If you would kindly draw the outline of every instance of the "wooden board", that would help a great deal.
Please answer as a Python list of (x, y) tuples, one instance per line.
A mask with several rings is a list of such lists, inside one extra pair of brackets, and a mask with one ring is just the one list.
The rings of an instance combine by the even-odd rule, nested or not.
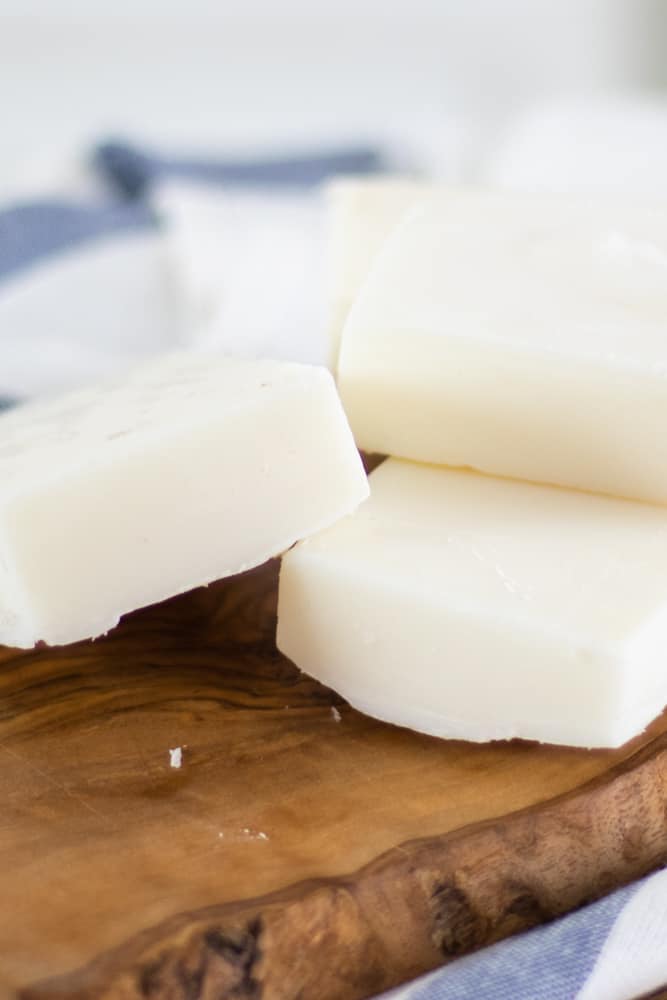
[[(364, 718), (278, 656), (273, 645), (277, 566), (273, 564), (131, 616), (106, 639), (58, 650), (0, 654), (0, 980), (6, 996), (32, 1000), (291, 998), (323, 1000), (369, 996), (445, 961), (571, 909), (667, 861), (667, 719), (658, 720), (647, 734), (619, 752), (589, 752), (519, 743), (476, 746), (427, 738)], [(183, 747), (183, 767), (172, 769), (168, 750)]]

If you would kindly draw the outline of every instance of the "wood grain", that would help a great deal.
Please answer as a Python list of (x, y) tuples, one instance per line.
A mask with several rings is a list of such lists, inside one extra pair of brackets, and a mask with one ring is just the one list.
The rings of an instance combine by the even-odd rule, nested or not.
[[(516, 742), (477, 746), (431, 739), (364, 718), (280, 657), (273, 645), (277, 566), (273, 563), (245, 575), (132, 615), (105, 639), (59, 650), (3, 651), (0, 656), (0, 851), (3, 857), (0, 902), (0, 981), (7, 996), (30, 1000), (103, 1000), (244, 998), (322, 1000), (366, 997), (482, 945), (552, 918), (667, 861), (667, 718), (660, 718), (645, 735), (617, 752), (582, 751)], [(183, 766), (171, 769), (168, 750), (183, 747)]]

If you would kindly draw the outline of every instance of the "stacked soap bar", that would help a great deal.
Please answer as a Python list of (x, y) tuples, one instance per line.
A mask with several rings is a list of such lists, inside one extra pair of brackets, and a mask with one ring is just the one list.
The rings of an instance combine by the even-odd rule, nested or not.
[(351, 307), (378, 253), (389, 235), (410, 208), (418, 201), (433, 193), (433, 185), (406, 178), (366, 178), (346, 177), (330, 182), (327, 192), (329, 207), (329, 262), (331, 310), (331, 367), (336, 368), (341, 332)]
[(367, 481), (331, 377), (325, 369), (269, 362), (246, 362), (205, 355), (174, 355), (135, 371), (120, 383), (20, 408), (0, 418), (0, 643), (28, 647), (36, 642), (65, 643), (107, 632), (125, 612), (259, 564), (350, 511), (368, 494)]
[(571, 197), (494, 194), (462, 191), (422, 203), (392, 232), (363, 285), (344, 328), (338, 370), (340, 392), (358, 444), (364, 449), (427, 462), (470, 467), (496, 474), (667, 503), (667, 251), (667, 203)]
[(371, 498), (355, 513), (291, 550), (282, 561), (277, 645), (299, 665), (368, 714), (437, 736), (480, 741), (518, 737), (583, 746), (618, 746), (640, 731), (667, 704), (667, 572), (667, 510), (624, 500), (578, 493), (390, 459), (371, 474)]
[[(338, 369), (340, 391), (359, 446), (437, 466), (390, 459), (371, 475), (371, 498), (359, 511), (291, 551), (284, 559), (280, 587), (278, 644), (296, 663), (376, 717), (440, 736), (478, 740), (519, 737), (587, 746), (617, 746), (641, 731), (667, 704), (664, 650), (667, 640), (667, 508), (601, 494), (667, 502), (667, 205), (459, 191), (414, 206), (388, 237), (361, 286), (345, 326)], [(466, 466), (511, 478), (498, 479), (445, 466)], [(518, 479), (579, 487), (575, 491)]]

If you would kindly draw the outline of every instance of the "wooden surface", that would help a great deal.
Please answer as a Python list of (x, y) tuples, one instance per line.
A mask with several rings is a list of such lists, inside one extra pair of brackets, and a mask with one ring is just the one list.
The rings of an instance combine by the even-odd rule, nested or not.
[[(0, 993), (23, 1000), (141, 998), (294, 998), (322, 1000), (368, 996), (457, 956), (559, 914), (655, 867), (667, 859), (667, 721), (663, 718), (633, 744), (617, 752), (587, 752), (517, 743), (476, 746), (427, 738), (364, 718), (280, 658), (273, 646), (277, 566), (272, 565), (133, 615), (104, 640), (59, 650), (3, 651), (0, 656)], [(169, 767), (169, 748), (183, 747), (182, 768)]]

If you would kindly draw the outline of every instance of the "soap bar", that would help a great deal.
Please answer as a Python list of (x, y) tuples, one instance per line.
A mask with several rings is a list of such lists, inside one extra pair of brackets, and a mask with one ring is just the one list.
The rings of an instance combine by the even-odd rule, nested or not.
[(358, 296), (344, 329), (338, 369), (339, 389), (359, 447), (369, 451), (663, 503), (667, 503), (667, 245), (667, 203), (576, 196), (497, 194), (462, 191), (443, 200), (438, 196), (415, 208), (390, 236)]
[(211, 354), (175, 354), (133, 371), (119, 383), (17, 408), (0, 417), (0, 643), (26, 648), (39, 641), (61, 644), (102, 634), (114, 626), (122, 614), (261, 563), (352, 510), (367, 494), (367, 481), (331, 377), (325, 369), (284, 363), (239, 361)]
[(515, 737), (587, 747), (616, 747), (640, 732), (667, 704), (667, 573), (667, 511), (658, 506), (389, 459), (370, 475), (371, 497), (352, 515), (295, 547), (283, 558), (279, 594), (278, 647), (302, 669), (346, 697), (356, 708), (380, 719), (440, 737), (483, 741)]
[(328, 213), (328, 255), (332, 364), (335, 369), (341, 331), (352, 304), (378, 252), (393, 229), (415, 202), (433, 192), (433, 185), (404, 177), (370, 178), (344, 177), (331, 181), (326, 190)]

